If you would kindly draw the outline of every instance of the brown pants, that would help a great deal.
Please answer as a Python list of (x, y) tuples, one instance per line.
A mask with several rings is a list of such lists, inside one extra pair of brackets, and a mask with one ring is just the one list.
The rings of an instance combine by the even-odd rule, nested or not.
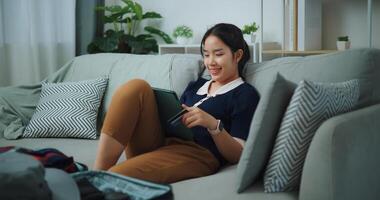
[(101, 132), (114, 138), (126, 147), (125, 151), (127, 160), (110, 168), (110, 171), (129, 176), (159, 183), (171, 183), (186, 179), (204, 176), (215, 173), (219, 167), (219, 162), (210, 151), (191, 141), (186, 141), (176, 138), (165, 138), (159, 119), (158, 111), (153, 90), (146, 81), (136, 79), (130, 81), (118, 88), (113, 97), (102, 128)]

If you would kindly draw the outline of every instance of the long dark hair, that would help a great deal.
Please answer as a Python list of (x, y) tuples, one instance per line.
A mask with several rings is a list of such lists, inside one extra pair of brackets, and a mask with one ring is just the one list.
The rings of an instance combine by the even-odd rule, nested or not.
[(202, 39), (201, 45), (200, 49), (202, 57), (204, 56), (203, 53), (203, 49), (205, 41), (210, 35), (216, 36), (217, 37), (225, 43), (230, 49), (234, 54), (237, 50), (242, 49), (243, 51), (243, 55), (241, 59), (238, 64), (238, 72), (240, 77), (244, 78), (243, 75), (243, 70), (245, 66), (245, 65), (250, 58), (250, 53), (249, 48), (243, 37), (242, 31), (236, 26), (232, 24), (223, 23), (219, 23), (207, 30)]

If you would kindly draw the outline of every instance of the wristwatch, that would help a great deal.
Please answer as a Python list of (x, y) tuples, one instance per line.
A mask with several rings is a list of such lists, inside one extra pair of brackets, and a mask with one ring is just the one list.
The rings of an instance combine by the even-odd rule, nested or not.
[(209, 133), (212, 135), (216, 135), (223, 131), (224, 127), (224, 126), (221, 120), (217, 120), (217, 126), (215, 130), (212, 130), (208, 129)]

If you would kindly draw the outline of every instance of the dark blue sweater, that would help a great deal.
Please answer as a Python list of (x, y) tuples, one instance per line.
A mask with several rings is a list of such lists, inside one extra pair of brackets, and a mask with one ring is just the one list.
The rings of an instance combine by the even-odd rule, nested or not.
[[(254, 87), (247, 83), (243, 83), (237, 87), (223, 94), (217, 95), (208, 99), (198, 106), (199, 108), (208, 113), (217, 119), (219, 119), (223, 122), (224, 128), (231, 136), (246, 140), (249, 132), (251, 121), (259, 100), (259, 95)], [(200, 126), (196, 126), (191, 129), (194, 135), (194, 141), (198, 144), (208, 149), (219, 161), (222, 167), (227, 161), (218, 150), (216, 145), (206, 128)], [(207, 81), (206, 79), (200, 78), (198, 80), (189, 84), (181, 97), (180, 101), (188, 106), (192, 106), (200, 100), (206, 97), (206, 95), (198, 95), (197, 93), (198, 89), (204, 85)]]

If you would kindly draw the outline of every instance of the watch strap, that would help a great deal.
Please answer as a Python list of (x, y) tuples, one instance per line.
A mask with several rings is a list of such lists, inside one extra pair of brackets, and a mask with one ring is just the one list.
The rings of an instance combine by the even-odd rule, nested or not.
[(216, 129), (213, 130), (207, 129), (211, 135), (216, 135), (220, 133), (223, 129), (223, 125), (221, 121), (222, 120), (217, 120), (217, 124)]

